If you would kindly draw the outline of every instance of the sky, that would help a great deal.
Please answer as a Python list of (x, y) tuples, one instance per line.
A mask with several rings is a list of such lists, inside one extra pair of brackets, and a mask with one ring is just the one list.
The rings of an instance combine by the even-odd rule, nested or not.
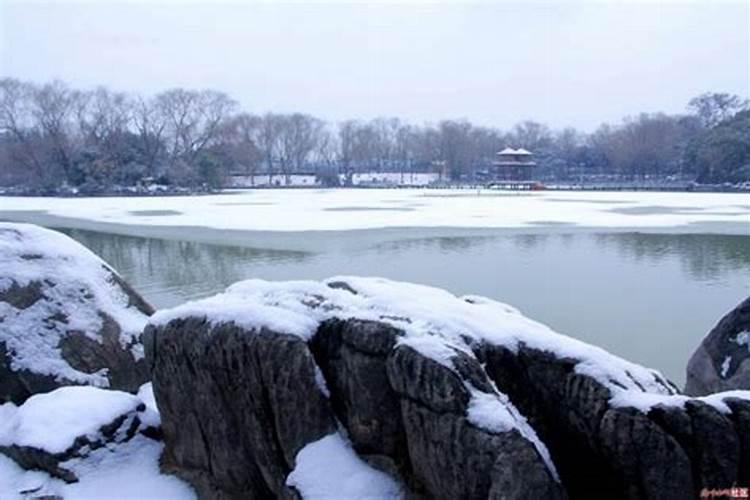
[(590, 131), (603, 122), (613, 123), (641, 112), (683, 113), (690, 98), (707, 91), (750, 95), (750, 1), (567, 1), (494, 2), (442, 1), (239, 2), (123, 1), (76, 2), (0, 0), (0, 75), (38, 82), (60, 79), (83, 89), (102, 84), (117, 90), (152, 94), (172, 87), (209, 88), (225, 91), (251, 113), (304, 111), (331, 121), (396, 116), (417, 123), (464, 118), (481, 125), (507, 128), (526, 118), (544, 122), (555, 128), (571, 126)]

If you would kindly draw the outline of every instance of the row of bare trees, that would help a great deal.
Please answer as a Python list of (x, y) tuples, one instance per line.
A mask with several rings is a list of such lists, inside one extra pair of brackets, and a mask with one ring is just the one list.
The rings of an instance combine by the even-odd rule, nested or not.
[(569, 178), (587, 174), (612, 174), (635, 177), (653, 175), (699, 175), (686, 152), (701, 134), (727, 121), (748, 105), (742, 99), (724, 94), (706, 94), (691, 101), (688, 115), (643, 114), (616, 125), (604, 125), (590, 135), (571, 128), (555, 131), (533, 120), (520, 123), (508, 131), (474, 125), (465, 120), (445, 120), (436, 124), (416, 125), (394, 118), (379, 118), (367, 121), (348, 120), (334, 125), (303, 113), (254, 115), (240, 110), (236, 101), (220, 91), (172, 89), (151, 97), (115, 92), (103, 87), (78, 91), (59, 81), (38, 85), (6, 77), (0, 81), (0, 183), (52, 190), (64, 184), (98, 191), (117, 185), (130, 186), (152, 177), (160, 182), (188, 186), (221, 186), (228, 173), (251, 175), (282, 174), (288, 180), (292, 173), (317, 173), (335, 185), (341, 177), (350, 181), (356, 171), (433, 171), (453, 180), (474, 179), (489, 169), (496, 152), (506, 146), (523, 147), (536, 153), (542, 178)]
[(130, 184), (145, 176), (168, 175), (179, 181), (188, 183), (195, 180), (202, 155), (214, 146), (228, 118), (235, 112), (236, 103), (223, 93), (212, 91), (169, 90), (148, 99), (111, 91), (102, 87), (88, 91), (76, 90), (59, 81), (38, 85), (4, 78), (0, 83), (0, 134), (3, 176), (33, 185), (51, 187), (64, 182), (74, 185), (89, 183), (108, 184), (115, 183)]

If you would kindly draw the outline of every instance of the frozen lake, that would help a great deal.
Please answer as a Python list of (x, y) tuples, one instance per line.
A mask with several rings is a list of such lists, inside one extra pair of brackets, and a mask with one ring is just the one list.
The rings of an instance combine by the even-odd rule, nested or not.
[(750, 195), (721, 193), (563, 192), (506, 192), (486, 190), (387, 189), (286, 189), (237, 191), (229, 194), (187, 197), (35, 198), (0, 197), (0, 212), (41, 211), (56, 216), (87, 220), (98, 223), (149, 226), (193, 226), (232, 230), (279, 231), (342, 230), (394, 227), (517, 228), (534, 227), (678, 228), (691, 231), (696, 229), (739, 233), (746, 232), (750, 216)]
[(601, 346), (617, 354), (658, 369), (681, 386), (688, 356), (717, 319), (750, 293), (750, 200), (747, 195), (674, 193), (514, 193), (430, 190), (262, 190), (211, 196), (155, 198), (90, 198), (86, 199), (0, 198), (0, 219), (26, 221), (63, 229), (107, 260), (159, 308), (215, 293), (239, 279), (254, 277), (269, 279), (318, 279), (339, 274), (376, 275), (439, 286), (458, 294), (476, 293), (507, 302), (558, 331)]

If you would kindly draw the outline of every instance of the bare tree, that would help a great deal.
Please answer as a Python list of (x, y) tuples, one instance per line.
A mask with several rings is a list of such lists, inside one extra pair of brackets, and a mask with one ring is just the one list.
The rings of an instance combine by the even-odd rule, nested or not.
[(90, 142), (97, 146), (106, 148), (112, 140), (130, 128), (132, 116), (132, 103), (125, 93), (113, 92), (103, 87), (99, 87), (89, 92), (76, 92), (74, 102), (79, 132), (85, 142)]
[(339, 158), (340, 146), (338, 142), (338, 138), (328, 126), (324, 125), (319, 131), (318, 138), (315, 150), (313, 154), (316, 160), (329, 169), (336, 167), (338, 158)]
[(422, 127), (422, 128), (415, 132), (414, 147), (414, 151), (415, 161), (424, 168), (438, 173), (441, 181), (445, 173), (444, 162), (441, 156), (440, 137), (440, 132), (432, 126)]
[(376, 118), (369, 124), (375, 134), (374, 141), (374, 147), (376, 155), (377, 168), (382, 169), (390, 167), (393, 161), (397, 145), (397, 134), (401, 124), (399, 118)]
[(359, 126), (357, 122), (353, 120), (347, 120), (339, 124), (338, 129), (339, 160), (340, 168), (344, 176), (346, 185), (351, 185), (353, 180), (354, 168), (353, 168), (355, 144), (355, 136), (356, 130)]
[(276, 159), (279, 155), (280, 145), (280, 139), (282, 127), (283, 116), (271, 113), (267, 113), (262, 118), (260, 126), (259, 139), (259, 147), (264, 160), (269, 178), (269, 184), (271, 184), (274, 171), (274, 164)]
[(155, 176), (160, 173), (158, 170), (159, 159), (161, 155), (166, 153), (164, 142), (165, 130), (167, 126), (167, 117), (161, 111), (156, 99), (148, 99), (138, 96), (133, 100), (131, 110), (132, 121), (139, 139), (140, 146), (146, 165), (146, 170), (151, 177)]
[(287, 186), (290, 182), (290, 170), (294, 169), (298, 172), (302, 171), (309, 157), (315, 149), (324, 125), (322, 121), (312, 116), (299, 113), (285, 115), (281, 121), (280, 146), (280, 164)]
[(0, 131), (3, 136), (7, 136), (12, 145), (7, 156), (19, 163), (23, 167), (34, 173), (35, 181), (39, 183), (44, 183), (45, 173), (35, 139), (39, 136), (34, 131), (35, 123), (31, 108), (31, 97), (35, 89), (31, 84), (10, 78), (0, 79)]
[(705, 93), (690, 100), (688, 104), (688, 109), (694, 113), (700, 120), (704, 127), (710, 128), (715, 126), (719, 123), (733, 116), (737, 113), (750, 107), (749, 101), (738, 96), (725, 93)]
[(445, 166), (451, 178), (458, 179), (469, 172), (475, 159), (474, 149), (471, 139), (471, 124), (465, 121), (460, 121), (446, 120), (439, 123), (440, 151), (440, 160), (445, 162)]
[(415, 138), (414, 128), (407, 124), (400, 124), (395, 135), (395, 145), (394, 158), (398, 164), (400, 175), (400, 182), (404, 184), (404, 174), (406, 169), (410, 169), (413, 157), (413, 153)]
[(54, 81), (33, 90), (31, 100), (31, 111), (36, 125), (43, 136), (44, 142), (50, 155), (51, 165), (61, 167), (65, 179), (70, 181), (74, 153), (76, 145), (74, 139), (73, 128), (73, 116), (77, 98), (77, 94), (61, 81)]
[(175, 166), (179, 160), (190, 166), (194, 164), (197, 157), (217, 136), (221, 124), (232, 112), (236, 106), (236, 102), (223, 93), (210, 90), (198, 91), (192, 91), (181, 89), (174, 89), (161, 93), (156, 98), (158, 110), (165, 117), (165, 136), (168, 142), (168, 150), (170, 161), (170, 166)]
[(527, 120), (516, 125), (513, 129), (510, 138), (514, 143), (515, 147), (521, 147), (533, 151), (538, 151), (547, 147), (552, 143), (552, 136), (551, 132), (547, 126), (536, 122)]
[(236, 163), (243, 168), (244, 173), (249, 176), (251, 180), (251, 184), (254, 184), (254, 178), (263, 159), (260, 143), (261, 139), (260, 137), (263, 119), (258, 116), (245, 113), (241, 113), (228, 121), (224, 132), (229, 136), (224, 139), (232, 148), (232, 155)]

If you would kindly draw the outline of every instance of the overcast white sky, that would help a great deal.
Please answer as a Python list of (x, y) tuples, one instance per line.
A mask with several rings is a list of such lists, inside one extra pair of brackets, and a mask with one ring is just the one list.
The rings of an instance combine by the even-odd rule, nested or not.
[(557, 127), (572, 125), (589, 131), (604, 121), (617, 121), (625, 115), (646, 111), (682, 112), (689, 98), (706, 91), (722, 91), (748, 96), (750, 92), (750, 2), (579, 2), (364, 2), (311, 3), (190, 2), (19, 2), (0, 0), (0, 74), (40, 82), (58, 78), (83, 88), (103, 84), (121, 90), (150, 93), (176, 86), (199, 88), (208, 87), (226, 91), (250, 111), (304, 111), (331, 120), (395, 115), (417, 122), (463, 117), (480, 124), (505, 128), (522, 119), (535, 119)]

